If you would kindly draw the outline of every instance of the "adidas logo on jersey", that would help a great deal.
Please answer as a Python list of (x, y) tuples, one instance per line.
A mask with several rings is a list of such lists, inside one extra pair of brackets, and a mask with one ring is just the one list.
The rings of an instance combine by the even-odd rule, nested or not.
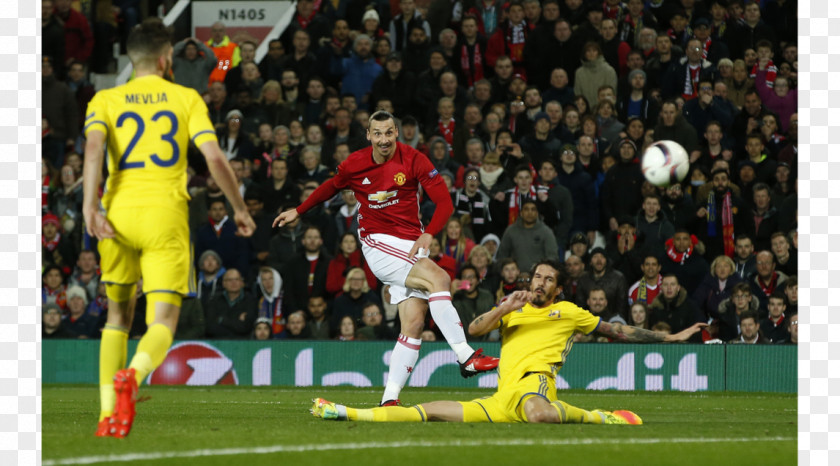
[(362, 182), (363, 185), (367, 185), (371, 184), (370, 180), (369, 180), (366, 176)]

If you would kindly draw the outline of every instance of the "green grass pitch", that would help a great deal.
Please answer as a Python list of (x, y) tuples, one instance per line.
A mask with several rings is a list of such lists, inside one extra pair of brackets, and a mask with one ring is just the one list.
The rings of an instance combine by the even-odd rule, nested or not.
[[(312, 387), (141, 387), (140, 394), (152, 397), (139, 405), (131, 435), (125, 439), (94, 437), (98, 411), (98, 386), (45, 385), (42, 390), (42, 456), (44, 466), (67, 464), (241, 465), (460, 465), (537, 465), (541, 464), (586, 465), (769, 465), (796, 464), (796, 396), (792, 394), (747, 393), (716, 393), (559, 391), (560, 399), (585, 409), (629, 409), (643, 417), (643, 426), (488, 424), (407, 424), (322, 421), (308, 414), (311, 398), (319, 396), (356, 407), (370, 407), (378, 403), (382, 388)], [(491, 394), (490, 390), (425, 388), (403, 390), (403, 404), (412, 404), (441, 399), (467, 400)]]

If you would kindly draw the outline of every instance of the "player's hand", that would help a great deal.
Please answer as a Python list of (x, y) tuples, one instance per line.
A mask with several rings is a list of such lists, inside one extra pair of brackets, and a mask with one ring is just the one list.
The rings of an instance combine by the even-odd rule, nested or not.
[(523, 290), (512, 292), (507, 298), (499, 307), (501, 309), (505, 311), (505, 314), (521, 308), (531, 300), (532, 296), (531, 292)]
[(278, 215), (274, 220), (272, 226), (275, 227), (282, 227), (286, 224), (292, 222), (300, 216), (296, 210), (297, 209), (290, 209)]
[(249, 237), (255, 232), (256, 226), (253, 220), (250, 215), (247, 211), (242, 211), (238, 212), (235, 212), (234, 217), (235, 222), (237, 226), (236, 236)]
[(688, 340), (691, 336), (700, 331), (704, 328), (708, 328), (708, 324), (699, 322), (690, 327), (683, 330), (675, 334), (668, 335), (664, 338), (666, 342), (675, 342), (684, 341)]
[(113, 238), (115, 235), (115, 231), (113, 227), (101, 212), (94, 210), (90, 210), (84, 209), (84, 216), (87, 233), (91, 236), (96, 237), (99, 241), (108, 238)]
[(427, 233), (423, 233), (418, 238), (413, 245), (408, 255), (409, 258), (413, 257), (418, 254), (423, 257), (428, 257), (429, 251), (430, 246), (433, 238), (431, 234)]

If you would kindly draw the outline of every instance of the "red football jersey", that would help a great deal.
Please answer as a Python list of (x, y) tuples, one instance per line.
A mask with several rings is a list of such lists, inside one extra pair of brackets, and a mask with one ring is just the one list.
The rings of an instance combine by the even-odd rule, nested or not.
[(394, 154), (386, 163), (378, 164), (373, 159), (371, 146), (353, 153), (339, 165), (336, 175), (317, 189), (297, 210), (302, 213), (317, 203), (330, 198), (337, 190), (349, 189), (353, 191), (360, 205), (358, 216), (359, 222), (359, 233), (361, 237), (378, 233), (387, 234), (403, 239), (414, 241), (425, 231), (419, 217), (418, 187), (422, 186), (437, 208), (428, 228), (431, 235), (437, 234), (443, 227), (454, 209), (446, 185), (426, 155), (397, 141)]

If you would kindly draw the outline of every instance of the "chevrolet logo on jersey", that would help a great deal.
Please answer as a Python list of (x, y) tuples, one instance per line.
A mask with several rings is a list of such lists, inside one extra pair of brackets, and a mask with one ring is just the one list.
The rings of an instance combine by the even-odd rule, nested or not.
[(397, 191), (379, 191), (373, 194), (369, 194), (368, 199), (370, 201), (375, 201), (381, 203), (385, 202), (389, 199), (393, 198), (397, 195)]

